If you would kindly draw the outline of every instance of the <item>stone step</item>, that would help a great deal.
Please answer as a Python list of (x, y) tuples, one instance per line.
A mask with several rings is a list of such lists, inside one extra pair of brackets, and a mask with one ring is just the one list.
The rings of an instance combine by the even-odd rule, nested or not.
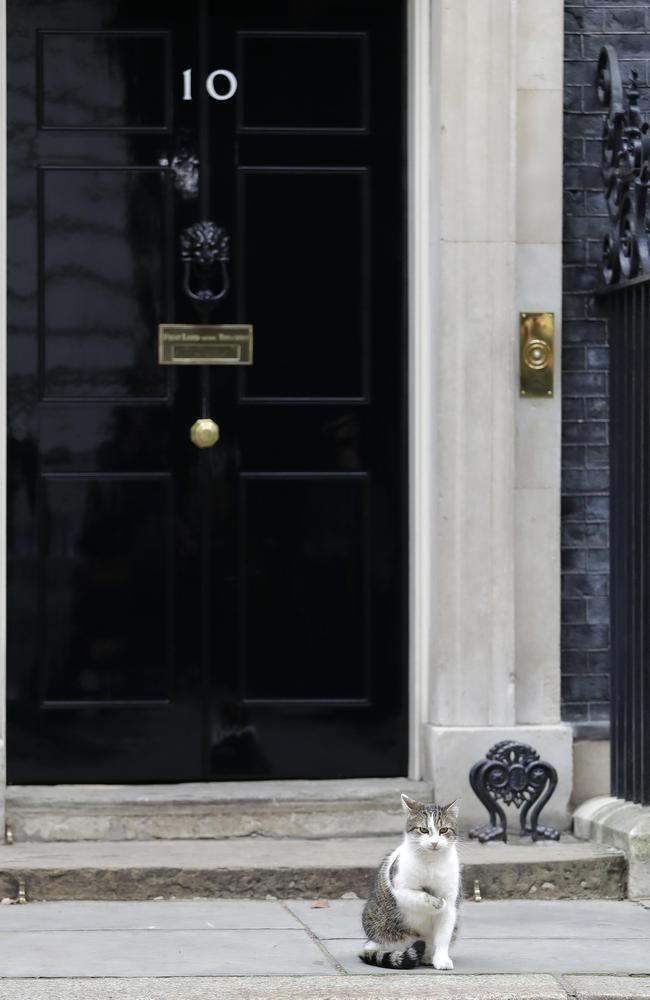
[[(0, 846), (0, 896), (17, 897), (22, 886), (28, 899), (113, 899), (132, 900), (206, 897), (239, 898), (337, 898), (351, 892), (363, 898), (380, 859), (395, 846), (395, 836), (358, 838), (300, 839), (233, 838), (228, 840), (43, 843), (21, 843)], [(567, 835), (558, 843), (460, 844), (466, 895), (473, 895), (476, 881), (483, 899), (619, 899), (625, 897), (626, 859), (617, 849), (576, 841)]]
[(9, 786), (7, 795), (6, 816), (14, 841), (89, 841), (219, 839), (256, 836), (304, 838), (350, 837), (401, 833), (404, 824), (399, 792), (429, 800), (430, 785), (402, 778), (371, 778), (365, 779), (264, 781), (114, 786), (107, 785)]

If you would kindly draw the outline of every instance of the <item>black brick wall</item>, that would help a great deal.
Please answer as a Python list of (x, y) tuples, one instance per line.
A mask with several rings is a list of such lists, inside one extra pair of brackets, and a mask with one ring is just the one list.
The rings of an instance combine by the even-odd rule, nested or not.
[(563, 718), (590, 728), (609, 719), (609, 582), (608, 333), (602, 309), (590, 293), (598, 281), (601, 245), (606, 226), (606, 211), (600, 173), (600, 140), (602, 112), (596, 98), (594, 82), (598, 54), (603, 44), (613, 44), (617, 49), (624, 81), (633, 67), (640, 72), (641, 109), (650, 109), (650, 0), (575, 0), (565, 4), (565, 79), (563, 316), (562, 533), (562, 680)]

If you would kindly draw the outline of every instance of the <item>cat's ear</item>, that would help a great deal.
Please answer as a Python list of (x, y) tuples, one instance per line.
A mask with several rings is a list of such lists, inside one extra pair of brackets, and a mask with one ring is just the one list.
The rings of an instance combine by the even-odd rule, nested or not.
[(455, 818), (458, 818), (459, 814), (459, 807), (460, 799), (458, 798), (451, 802), (447, 805), (443, 807), (443, 811), (450, 814)]
[(402, 793), (401, 797), (403, 808), (405, 812), (416, 812), (421, 811), (423, 807), (422, 804), (417, 801), (412, 799), (406, 795)]

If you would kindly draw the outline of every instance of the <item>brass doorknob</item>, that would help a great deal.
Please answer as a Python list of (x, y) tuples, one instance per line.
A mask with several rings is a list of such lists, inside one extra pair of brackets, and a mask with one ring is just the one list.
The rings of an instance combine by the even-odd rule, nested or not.
[(218, 442), (220, 435), (220, 431), (218, 426), (211, 418), (200, 418), (192, 425), (190, 434), (192, 442), (199, 448), (208, 448), (213, 446)]

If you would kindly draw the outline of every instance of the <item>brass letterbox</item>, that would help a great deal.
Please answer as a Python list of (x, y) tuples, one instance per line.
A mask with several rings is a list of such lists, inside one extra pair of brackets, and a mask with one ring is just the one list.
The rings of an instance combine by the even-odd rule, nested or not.
[(160, 324), (159, 329), (159, 364), (164, 365), (251, 365), (253, 361), (253, 325), (225, 324), (218, 325), (180, 324)]

